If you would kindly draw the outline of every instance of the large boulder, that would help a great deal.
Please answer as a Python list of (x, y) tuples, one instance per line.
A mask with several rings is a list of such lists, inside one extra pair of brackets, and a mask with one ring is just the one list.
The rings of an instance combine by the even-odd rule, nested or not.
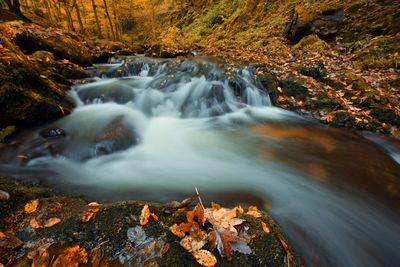
[[(6, 201), (0, 201), (0, 263), (5, 265), (10, 262), (17, 266), (49, 266), (53, 261), (53, 266), (200, 266), (197, 262), (204, 262), (203, 266), (300, 266), (278, 226), (270, 216), (254, 207), (244, 208), (224, 209), (215, 204), (209, 210), (220, 212), (231, 211), (224, 217), (234, 218), (228, 229), (222, 224), (217, 228), (210, 223), (202, 224), (200, 203), (195, 208), (187, 207), (193, 199), (186, 199), (187, 203), (178, 211), (172, 210), (173, 205), (185, 203), (176, 201), (164, 206), (158, 203), (146, 203), (138, 201), (129, 201), (100, 204), (77, 197), (57, 195), (51, 190), (25, 182), (17, 181), (10, 178), (0, 178), (0, 188), (10, 193), (10, 198)], [(213, 233), (222, 240), (217, 241), (219, 251), (211, 245)], [(193, 228), (192, 233), (185, 234), (184, 225)], [(205, 264), (207, 260), (212, 260), (213, 264)], [(202, 235), (204, 239), (196, 239)], [(226, 257), (221, 258), (220, 254)]]
[(74, 35), (66, 33), (59, 29), (45, 29), (37, 25), (27, 25), (19, 28), (14, 38), (15, 43), (18, 45), (25, 54), (31, 54), (37, 51), (42, 50), (52, 52), (56, 59), (67, 59), (76, 64), (83, 66), (91, 66), (93, 59), (90, 50), (78, 40), (78, 37)]
[[(18, 126), (16, 128), (21, 128), (38, 125), (63, 116), (69, 113), (72, 108), (72, 104), (66, 99), (66, 91), (68, 88), (60, 85), (42, 74), (39, 65), (33, 62), (20, 51), (6, 36), (0, 49), (2, 56), (0, 59), (0, 129), (12, 125)], [(51, 55), (45, 55), (50, 57), (51, 61)]]
[(320, 14), (307, 14), (307, 12), (301, 9), (297, 9), (287, 24), (285, 32), (287, 38), (294, 43), (296, 43), (306, 36), (310, 34), (314, 34), (318, 35), (321, 39), (328, 39), (334, 37), (338, 32), (343, 21), (344, 14), (343, 10), (329, 9), (324, 11)]

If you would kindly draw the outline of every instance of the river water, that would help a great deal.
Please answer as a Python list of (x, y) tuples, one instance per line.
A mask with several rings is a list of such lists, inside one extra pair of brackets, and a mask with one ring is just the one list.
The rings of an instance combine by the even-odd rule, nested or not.
[(92, 69), (94, 81), (76, 86), (69, 94), (77, 106), (72, 114), (49, 125), (20, 134), (13, 142), (0, 148), (0, 174), (45, 177), (46, 182), (62, 190), (101, 200), (138, 199), (165, 201), (173, 197), (193, 195), (195, 186), (209, 199), (231, 203), (256, 203), (263, 206), (277, 220), (296, 251), (308, 266), (400, 266), (400, 186), (399, 143), (387, 137), (324, 126), (272, 105), (270, 99), (254, 76), (251, 68), (244, 68), (229, 76), (220, 70), (220, 64), (203, 58), (188, 60), (172, 60), (164, 62), (145, 58), (134, 58), (124, 64), (97, 65)]

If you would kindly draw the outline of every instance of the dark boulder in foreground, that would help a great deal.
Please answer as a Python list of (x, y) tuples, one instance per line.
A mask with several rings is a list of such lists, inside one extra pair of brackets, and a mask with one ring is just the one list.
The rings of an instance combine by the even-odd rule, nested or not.
[[(0, 202), (0, 264), (6, 265), (10, 262), (19, 266), (44, 266), (62, 264), (70, 266), (201, 266), (196, 262), (194, 254), (199, 257), (198, 262), (204, 262), (203, 266), (214, 266), (206, 264), (207, 256), (211, 255), (217, 266), (289, 266), (298, 266), (294, 257), (278, 227), (269, 216), (262, 212), (251, 208), (236, 212), (240, 223), (237, 234), (241, 235), (248, 241), (228, 241), (232, 247), (224, 243), (223, 246), (232, 250), (231, 261), (221, 257), (217, 249), (209, 248), (207, 244), (211, 242), (191, 239), (188, 233), (185, 239), (176, 224), (184, 226), (186, 221), (196, 225), (196, 217), (191, 217), (192, 208), (172, 213), (165, 213), (166, 206), (154, 203), (148, 205), (138, 201), (130, 201), (101, 204), (94, 202), (89, 203), (85, 200), (77, 197), (55, 195), (53, 191), (24, 182), (18, 182), (10, 178), (0, 178), (0, 188), (10, 193), (10, 200)], [(199, 253), (189, 252), (184, 239), (191, 240), (191, 245), (204, 246)], [(205, 223), (200, 234), (210, 231), (211, 224)], [(196, 247), (191, 248), (197, 251)]]

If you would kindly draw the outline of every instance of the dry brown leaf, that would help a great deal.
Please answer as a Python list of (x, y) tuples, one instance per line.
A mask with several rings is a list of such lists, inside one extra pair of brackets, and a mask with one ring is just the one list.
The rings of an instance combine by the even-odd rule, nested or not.
[(237, 206), (239, 207), (236, 207), (237, 211), (241, 214), (245, 213), (244, 212), (244, 210), (241, 206)]
[(256, 206), (250, 206), (247, 213), (246, 214), (251, 216), (255, 218), (259, 218), (263, 216), (261, 212), (260, 212)]
[(181, 238), (183, 238), (185, 235), (184, 231), (176, 224), (175, 224), (170, 227), (169, 228), (170, 231), (175, 235)]
[(158, 222), (158, 217), (155, 213), (151, 213), (151, 215), (152, 219), (156, 222)]
[(266, 233), (270, 233), (270, 230), (269, 227), (266, 225), (267, 224), (261, 221), (261, 225), (264, 232)]
[(41, 224), (36, 218), (32, 218), (30, 221), (30, 226), (34, 229), (38, 229), (43, 228), (42, 222)]
[(61, 252), (55, 260), (52, 265), (52, 267), (66, 267), (64, 266), (73, 267), (77, 267), (81, 264), (84, 264), (88, 262), (88, 254), (84, 248), (80, 248), (78, 245), (74, 245), (76, 246), (66, 248), (63, 252)]
[(6, 235), (2, 232), (0, 232), (0, 241), (6, 238)]
[(163, 205), (162, 211), (169, 214), (174, 212), (180, 209), (184, 208), (188, 206), (196, 199), (197, 199), (197, 195), (192, 196), (194, 197), (187, 198), (182, 201), (183, 202), (173, 201), (169, 202)]
[(27, 213), (33, 213), (37, 209), (39, 202), (40, 201), (36, 199), (34, 200), (33, 200), (29, 202), (25, 205), (24, 210)]
[(215, 250), (213, 249), (217, 248), (222, 258), (226, 257), (229, 261), (230, 260), (232, 259), (231, 252), (231, 242), (236, 242), (240, 239), (239, 238), (236, 234), (226, 229), (219, 227), (214, 227), (213, 231), (209, 233), (208, 238), (210, 250)]
[(192, 253), (197, 251), (201, 249), (206, 243), (207, 242), (203, 239), (193, 238), (195, 237), (190, 236), (186, 236), (180, 241), (180, 245), (188, 251)]
[(100, 247), (96, 247), (92, 249), (90, 253), (91, 260), (90, 261), (93, 267), (99, 267), (102, 259), (104, 255), (103, 251)]
[(84, 215), (81, 218), (83, 222), (88, 222), (100, 209), (102, 205), (96, 202), (92, 202), (88, 204), (88, 208)]
[(44, 223), (44, 227), (47, 228), (53, 227), (55, 225), (61, 222), (61, 219), (54, 217), (52, 218), (51, 218), (45, 221), (47, 222)]
[(210, 267), (214, 266), (217, 264), (217, 260), (216, 258), (210, 251), (202, 249), (194, 253), (193, 254), (193, 255), (196, 260), (201, 266)]
[(143, 208), (141, 212), (140, 219), (140, 224), (143, 226), (147, 224), (149, 220), (150, 216), (150, 210), (148, 205), (146, 203)]

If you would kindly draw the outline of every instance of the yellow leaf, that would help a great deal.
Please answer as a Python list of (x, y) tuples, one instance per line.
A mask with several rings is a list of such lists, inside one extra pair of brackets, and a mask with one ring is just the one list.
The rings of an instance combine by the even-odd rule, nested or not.
[(45, 221), (44, 227), (49, 228), (61, 222), (61, 219), (53, 217), (53, 218), (48, 219), (46, 222)]
[(196, 260), (201, 266), (210, 267), (214, 266), (217, 264), (217, 260), (216, 258), (210, 251), (206, 250), (200, 250), (194, 253), (193, 254), (193, 255)]
[(266, 224), (267, 223), (261, 222), (261, 224), (262, 228), (265, 233), (270, 233), (270, 229), (269, 228)]
[(30, 226), (34, 229), (36, 229), (43, 228), (42, 224), (35, 219), (37, 218), (32, 218), (30, 221)]
[(248, 210), (247, 215), (249, 215), (255, 218), (259, 218), (262, 217), (262, 213), (260, 212), (256, 206), (250, 206)]
[(88, 222), (94, 215), (95, 214), (99, 211), (102, 205), (96, 202), (92, 202), (88, 204), (88, 208), (84, 215), (83, 214), (82, 218), (81, 218), (83, 222)]
[(175, 235), (181, 238), (183, 238), (185, 235), (184, 231), (176, 224), (175, 224), (170, 227), (169, 228), (170, 231)]
[(55, 260), (52, 265), (52, 267), (62, 267), (66, 266), (71, 267), (77, 267), (82, 264), (84, 264), (88, 262), (88, 254), (84, 248), (80, 248), (77, 244), (75, 246), (67, 248), (60, 254), (58, 256)]
[(141, 212), (140, 219), (140, 223), (142, 226), (147, 224), (149, 220), (150, 216), (150, 210), (148, 205), (146, 203), (143, 208)]
[(1, 240), (5, 239), (6, 235), (2, 232), (0, 232), (0, 240)]
[(39, 203), (39, 200), (35, 199), (36, 200), (33, 200), (29, 202), (25, 205), (24, 210), (27, 213), (31, 213), (35, 211), (36, 211), (37, 208)]

